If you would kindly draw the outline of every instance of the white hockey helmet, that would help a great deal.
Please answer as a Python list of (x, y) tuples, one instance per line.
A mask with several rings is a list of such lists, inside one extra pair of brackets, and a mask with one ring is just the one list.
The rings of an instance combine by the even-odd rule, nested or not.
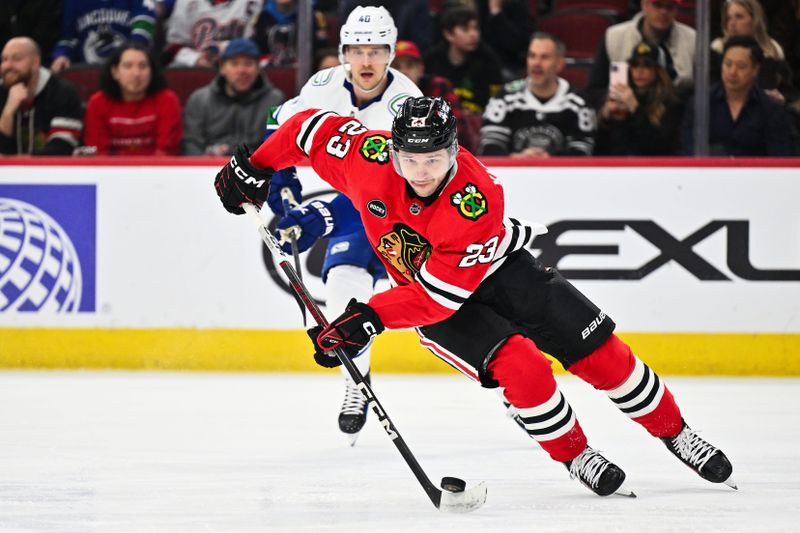
[(394, 58), (398, 31), (390, 14), (387, 9), (381, 6), (356, 6), (349, 14), (346, 21), (340, 28), (339, 59), (342, 64), (346, 63), (344, 56), (344, 47), (348, 45), (387, 45), (390, 49), (389, 64)]

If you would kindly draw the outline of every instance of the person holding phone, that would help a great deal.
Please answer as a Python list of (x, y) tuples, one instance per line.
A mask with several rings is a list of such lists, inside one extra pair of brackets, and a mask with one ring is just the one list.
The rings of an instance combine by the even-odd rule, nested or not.
[(623, 63), (612, 62), (609, 73), (609, 86), (606, 98), (599, 113), (595, 155), (640, 155), (644, 156), (667, 155), (677, 155), (680, 148), (680, 128), (683, 111), (683, 103), (676, 93), (667, 65), (666, 53), (659, 46), (652, 42), (645, 40), (634, 47), (628, 61)]

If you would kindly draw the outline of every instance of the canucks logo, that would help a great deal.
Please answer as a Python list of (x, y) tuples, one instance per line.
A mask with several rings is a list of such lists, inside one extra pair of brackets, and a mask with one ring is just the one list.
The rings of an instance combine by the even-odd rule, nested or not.
[(392, 115), (396, 116), (402, 106), (404, 101), (412, 95), (405, 93), (401, 93), (390, 100), (388, 107)]
[(376, 134), (366, 137), (359, 151), (363, 158), (370, 162), (375, 162), (383, 165), (389, 161), (389, 140), (385, 136)]
[(475, 185), (468, 183), (465, 187), (463, 191), (459, 191), (451, 195), (451, 201), (457, 208), (460, 215), (469, 220), (475, 221), (488, 212), (488, 204), (484, 195), (479, 191)]

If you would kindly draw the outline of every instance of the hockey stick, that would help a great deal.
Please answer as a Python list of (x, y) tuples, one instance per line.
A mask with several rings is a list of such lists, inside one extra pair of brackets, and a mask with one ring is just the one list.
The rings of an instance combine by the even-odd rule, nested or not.
[[(466, 491), (466, 483), (458, 478), (448, 477), (442, 478), (441, 489), (433, 484), (416, 459), (370, 387), (353, 362), (343, 350), (338, 348), (333, 351), (340, 360), (376, 415), (380, 423), (402, 456), (435, 507), (445, 512), (468, 512), (477, 509), (483, 505), (487, 496), (487, 488), (484, 481)], [(245, 202), (242, 206), (257, 227), (262, 239), (285, 274), (293, 290), (300, 298), (318, 325), (325, 327), (328, 322), (293, 268), (286, 254), (282, 251), (278, 242), (263, 222), (256, 207)]]
[[(294, 231), (290, 231), (290, 243), (292, 254), (294, 261), (294, 267), (299, 279), (302, 281), (302, 271), (297, 240), (297, 233)], [(284, 211), (287, 215), (290, 209), (297, 205), (292, 193), (288, 187), (284, 187), (280, 190)], [(304, 328), (307, 324), (306, 309), (299, 297), (295, 297), (301, 311)]]

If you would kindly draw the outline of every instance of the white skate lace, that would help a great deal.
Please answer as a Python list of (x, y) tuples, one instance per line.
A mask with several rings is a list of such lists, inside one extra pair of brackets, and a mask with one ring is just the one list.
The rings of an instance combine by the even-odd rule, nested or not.
[(340, 414), (353, 415), (361, 415), (364, 411), (364, 407), (366, 403), (366, 399), (354, 382), (347, 380), (346, 385), (345, 396), (341, 407)]
[(588, 448), (572, 461), (569, 470), (571, 479), (577, 477), (587, 483), (592, 487), (596, 488), (600, 477), (610, 463), (601, 455), (596, 451)]
[(700, 470), (713, 455), (718, 450), (713, 446), (705, 441), (690, 428), (686, 427), (678, 436), (673, 439), (673, 445), (679, 456)]

